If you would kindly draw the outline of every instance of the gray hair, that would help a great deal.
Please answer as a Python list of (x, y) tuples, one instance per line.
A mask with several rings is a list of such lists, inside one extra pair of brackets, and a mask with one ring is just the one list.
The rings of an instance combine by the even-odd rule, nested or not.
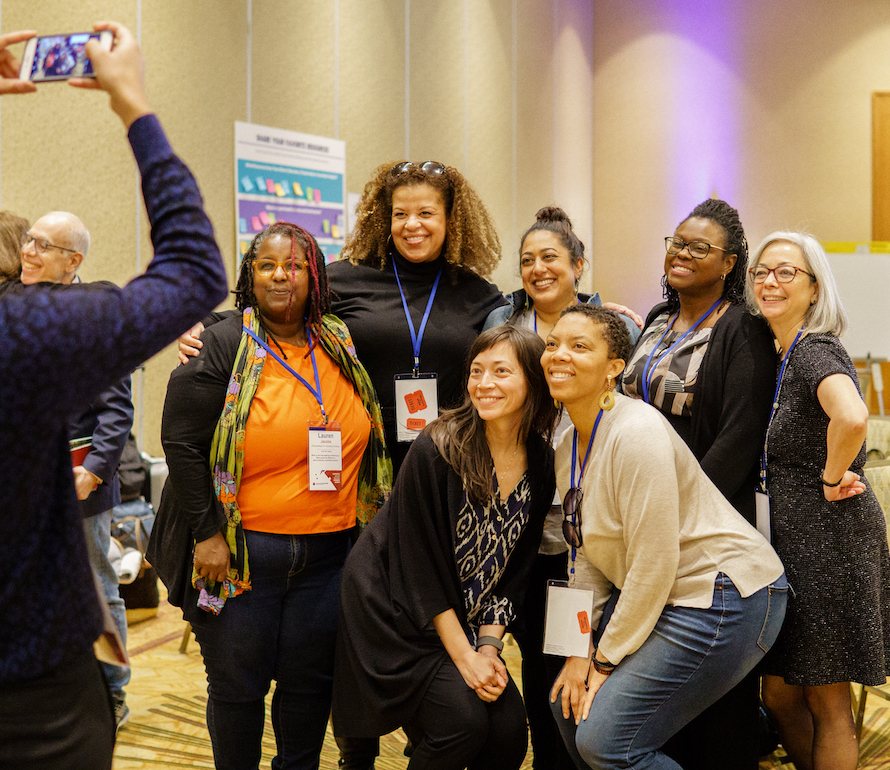
[[(844, 333), (848, 324), (848, 317), (840, 297), (837, 285), (829, 264), (825, 250), (816, 238), (807, 233), (790, 231), (776, 231), (767, 236), (758, 247), (750, 263), (751, 270), (757, 266), (766, 248), (777, 242), (786, 242), (798, 247), (802, 255), (807, 271), (813, 275), (818, 288), (816, 300), (807, 312), (804, 321), (804, 328), (810, 333), (827, 333), (839, 337)], [(749, 271), (746, 280), (746, 300), (753, 315), (761, 315), (755, 299), (753, 279)]]

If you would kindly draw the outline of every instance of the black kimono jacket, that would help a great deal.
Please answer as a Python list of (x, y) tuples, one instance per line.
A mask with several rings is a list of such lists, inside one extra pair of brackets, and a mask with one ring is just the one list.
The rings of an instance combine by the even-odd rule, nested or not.
[[(333, 703), (334, 733), (339, 736), (368, 737), (386, 734), (402, 725), (417, 708), (431, 680), (448, 655), (433, 625), (434, 616), (453, 608), (466, 631), (469, 627), (455, 557), (455, 529), (457, 517), (464, 504), (464, 489), (460, 478), (439, 454), (431, 438), (423, 433), (413, 444), (400, 471), (391, 498), (358, 539), (346, 562), (342, 576)], [(552, 448), (538, 436), (528, 438), (527, 452), (531, 502), (528, 524), (517, 542), (495, 591), (520, 608), (534, 557), (540, 545), (544, 520), (552, 502), (555, 486)]]

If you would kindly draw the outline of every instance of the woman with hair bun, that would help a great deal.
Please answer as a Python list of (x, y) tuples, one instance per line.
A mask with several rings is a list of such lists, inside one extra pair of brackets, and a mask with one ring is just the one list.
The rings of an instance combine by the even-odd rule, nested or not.
[[(577, 291), (584, 265), (585, 247), (573, 230), (572, 222), (564, 210), (554, 205), (538, 210), (535, 221), (520, 240), (519, 263), (523, 287), (507, 296), (508, 305), (494, 310), (486, 322), (486, 329), (506, 322), (531, 330), (544, 341), (563, 311), (576, 304), (602, 305), (599, 294), (587, 295)], [(567, 545), (562, 534), (562, 511), (560, 498), (556, 494), (546, 521), (542, 542), (536, 557), (519, 624), (511, 630), (522, 652), (523, 690), (533, 749), (535, 770), (550, 768), (572, 768), (572, 762), (552, 716), (548, 702), (550, 689), (564, 662), (562, 658), (543, 654), (544, 614), (547, 581), (567, 579)], [(638, 338), (642, 319), (625, 307), (606, 303), (605, 307), (626, 314), (621, 317), (634, 341)], [(554, 434), (554, 443), (572, 424), (567, 412), (563, 412)]]
[[(775, 348), (767, 325), (750, 314), (743, 301), (748, 254), (747, 243), (737, 210), (722, 200), (708, 199), (696, 207), (667, 239), (663, 281), (665, 301), (652, 309), (622, 377), (623, 393), (643, 400), (659, 409), (693, 452), (710, 480), (749, 523), (755, 524), (755, 493), (759, 478), (759, 463), (775, 385)], [(686, 770), (756, 770), (759, 763), (759, 678), (751, 675), (677, 734), (664, 750)]]
[(778, 388), (767, 434), (764, 463), (772, 513), (773, 544), (785, 565), (794, 593), (789, 601), (786, 622), (773, 650), (764, 662), (763, 699), (778, 726), (782, 744), (797, 769), (853, 770), (857, 765), (859, 750), (851, 710), (850, 681), (880, 687), (890, 672), (890, 563), (884, 514), (863, 473), (868, 412), (859, 390), (855, 368), (839, 339), (848, 323), (824, 249), (812, 235), (781, 231), (770, 234), (759, 247), (748, 272), (748, 303), (769, 322), (782, 354)]

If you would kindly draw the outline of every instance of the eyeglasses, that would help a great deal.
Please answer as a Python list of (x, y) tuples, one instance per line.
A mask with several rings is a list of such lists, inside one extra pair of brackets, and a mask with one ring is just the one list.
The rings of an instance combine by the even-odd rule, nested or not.
[(771, 269), (769, 269), (764, 266), (758, 266), (748, 270), (755, 284), (763, 284), (771, 273), (775, 275), (775, 280), (779, 283), (789, 283), (794, 280), (798, 271), (815, 279), (814, 275), (804, 270), (788, 265), (784, 265)]
[(446, 171), (446, 167), (442, 164), (436, 161), (429, 160), (421, 163), (416, 163), (409, 161), (404, 161), (397, 164), (392, 167), (389, 172), (389, 176), (393, 178), (397, 178), (407, 172), (412, 168), (417, 168), (425, 174), (430, 175), (443, 175)]
[(33, 241), (37, 254), (43, 255), (47, 249), (56, 249), (72, 253), (80, 253), (76, 250), (55, 245), (50, 243), (44, 239), (35, 237), (27, 232), (22, 234), (20, 241), (23, 250)]
[(688, 243), (677, 237), (673, 236), (669, 236), (665, 238), (666, 251), (670, 255), (678, 255), (686, 248), (690, 256), (696, 259), (704, 259), (712, 248), (726, 253), (729, 250), (705, 242), (696, 240)]
[(582, 525), (581, 516), (581, 503), (583, 498), (583, 494), (580, 487), (572, 487), (565, 496), (563, 502), (563, 510), (564, 518), (562, 526), (564, 537), (568, 544), (576, 548), (580, 548), (583, 542), (581, 529)]
[(288, 261), (286, 262), (281, 262), (265, 259), (254, 261), (253, 266), (257, 275), (264, 277), (269, 277), (275, 274), (278, 267), (281, 267), (287, 275), (299, 276), (305, 268), (305, 263)]

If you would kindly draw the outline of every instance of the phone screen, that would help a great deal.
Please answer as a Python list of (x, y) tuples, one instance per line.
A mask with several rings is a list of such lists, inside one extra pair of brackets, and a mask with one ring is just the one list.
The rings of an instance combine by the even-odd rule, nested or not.
[(85, 45), (92, 38), (100, 40), (100, 33), (75, 33), (77, 34), (47, 36), (38, 38), (36, 42), (36, 50), (29, 78), (33, 81), (57, 80), (75, 77), (93, 77), (92, 65), (85, 55)]

